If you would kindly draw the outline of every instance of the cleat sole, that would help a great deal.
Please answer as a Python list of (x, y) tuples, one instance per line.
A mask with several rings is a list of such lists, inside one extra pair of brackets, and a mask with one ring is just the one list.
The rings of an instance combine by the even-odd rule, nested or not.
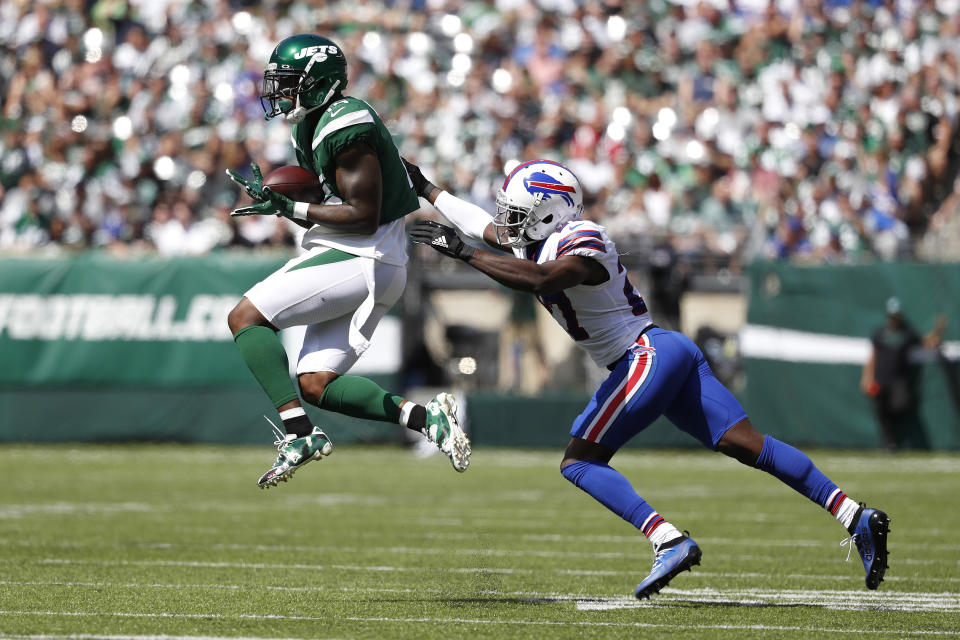
[(452, 445), (452, 463), (456, 471), (461, 473), (466, 471), (469, 466), (471, 453), (471, 448), (469, 440), (460, 428), (456, 426), (454, 432), (451, 434), (453, 438)]
[(451, 445), (450, 460), (455, 470), (461, 473), (466, 471), (469, 466), (472, 451), (469, 440), (459, 423), (457, 416), (458, 410), (458, 405), (454, 396), (447, 393), (441, 393), (436, 398), (449, 418)]
[(874, 540), (874, 559), (865, 579), (867, 589), (876, 590), (883, 581), (888, 566), (887, 561), (888, 554), (887, 549), (887, 537), (889, 530), (890, 518), (883, 511), (878, 511), (871, 516), (870, 526)]

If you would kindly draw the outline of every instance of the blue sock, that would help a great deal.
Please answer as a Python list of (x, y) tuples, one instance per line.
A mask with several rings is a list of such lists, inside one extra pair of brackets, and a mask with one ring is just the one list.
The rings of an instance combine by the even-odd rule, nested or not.
[(616, 514), (642, 531), (644, 523), (655, 510), (644, 499), (637, 494), (627, 479), (615, 469), (606, 464), (593, 461), (577, 461), (561, 469), (562, 475)]
[(803, 452), (766, 434), (761, 453), (754, 466), (773, 475), (792, 488), (825, 508), (828, 499), (838, 490), (837, 486), (819, 470)]

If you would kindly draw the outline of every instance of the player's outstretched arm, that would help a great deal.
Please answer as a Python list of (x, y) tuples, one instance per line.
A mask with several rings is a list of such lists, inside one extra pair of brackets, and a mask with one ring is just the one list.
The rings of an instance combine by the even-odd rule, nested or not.
[(504, 250), (509, 249), (500, 245), (492, 224), (492, 216), (480, 207), (459, 198), (439, 188), (426, 178), (419, 167), (405, 159), (401, 158), (413, 185), (419, 196), (423, 197), (436, 207), (446, 219), (468, 238), (485, 242), (490, 246)]
[(523, 260), (516, 257), (473, 248), (465, 244), (454, 228), (431, 221), (423, 221), (413, 225), (410, 234), (414, 242), (425, 244), (446, 255), (460, 259), (507, 287), (540, 295), (548, 295), (579, 284), (598, 284), (609, 278), (606, 270), (600, 263), (590, 258), (571, 255), (539, 264), (529, 260)]
[(570, 255), (538, 264), (531, 260), (523, 260), (510, 255), (481, 250), (477, 250), (467, 262), (473, 267), (507, 287), (540, 295), (549, 295), (580, 284), (598, 285), (610, 277), (605, 268), (597, 261), (587, 257)]

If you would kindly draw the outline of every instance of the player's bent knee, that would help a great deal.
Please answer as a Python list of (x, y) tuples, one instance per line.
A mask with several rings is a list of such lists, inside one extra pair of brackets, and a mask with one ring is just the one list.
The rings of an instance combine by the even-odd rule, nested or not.
[(718, 450), (722, 453), (746, 465), (752, 466), (756, 460), (757, 456), (752, 455), (750, 451), (737, 444), (725, 443), (722, 440), (718, 445)]
[(753, 466), (761, 453), (763, 446), (764, 435), (756, 431), (748, 419), (744, 419), (729, 429), (721, 438), (717, 445), (717, 450), (726, 455), (733, 458), (746, 465)]
[(240, 309), (240, 302), (228, 313), (227, 320), (231, 333), (235, 333), (244, 327), (242, 316)]
[(575, 462), (586, 461), (597, 461), (603, 463), (608, 463), (614, 454), (615, 450), (600, 444), (585, 440), (578, 437), (572, 437), (564, 453), (564, 458), (561, 464), (561, 470), (565, 467)]
[(301, 396), (305, 401), (316, 406), (319, 406), (323, 395), (328, 385), (340, 375), (333, 372), (317, 372), (315, 373), (307, 373), (298, 375), (298, 380)]
[(272, 328), (270, 324), (253, 304), (244, 296), (229, 313), (227, 317), (228, 325), (232, 333), (235, 333), (241, 329), (252, 326), (267, 326)]
[(580, 481), (590, 464), (586, 461), (569, 458), (565, 458), (562, 462), (560, 468), (561, 475), (576, 486), (580, 486)]

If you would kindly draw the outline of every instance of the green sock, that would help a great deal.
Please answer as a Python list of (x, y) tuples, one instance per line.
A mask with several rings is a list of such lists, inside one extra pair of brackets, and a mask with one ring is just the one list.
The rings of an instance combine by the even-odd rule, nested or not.
[(386, 391), (370, 379), (357, 376), (342, 375), (327, 385), (320, 399), (319, 408), (358, 418), (395, 423), (399, 423), (400, 411), (399, 406), (404, 399)]
[(234, 335), (235, 342), (245, 362), (277, 409), (289, 401), (297, 399), (298, 395), (288, 371), (288, 359), (279, 336), (272, 329), (262, 326), (250, 326), (237, 331)]

